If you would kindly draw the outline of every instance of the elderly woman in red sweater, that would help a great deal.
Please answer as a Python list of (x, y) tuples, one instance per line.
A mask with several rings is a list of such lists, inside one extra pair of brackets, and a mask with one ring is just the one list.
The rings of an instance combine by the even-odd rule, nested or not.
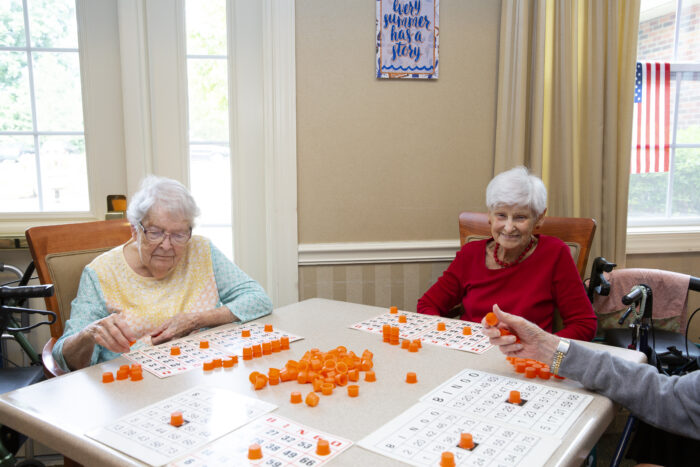
[(554, 310), (558, 308), (564, 327), (555, 334), (562, 337), (590, 341), (595, 335), (597, 322), (568, 246), (557, 238), (533, 233), (543, 222), (546, 210), (547, 193), (542, 180), (528, 173), (526, 167), (517, 167), (493, 177), (487, 188), (486, 197), (492, 238), (465, 244), (442, 276), (418, 301), (417, 312), (438, 316), (461, 303), (465, 310), (460, 319), (478, 322), (497, 304), (502, 310), (525, 318), (547, 331), (552, 332)]

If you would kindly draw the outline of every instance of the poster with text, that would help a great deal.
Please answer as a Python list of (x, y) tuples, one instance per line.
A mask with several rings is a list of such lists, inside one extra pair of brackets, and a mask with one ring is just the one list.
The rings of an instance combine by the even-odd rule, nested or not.
[(438, 79), (439, 15), (439, 0), (376, 0), (376, 78), (403, 78)]

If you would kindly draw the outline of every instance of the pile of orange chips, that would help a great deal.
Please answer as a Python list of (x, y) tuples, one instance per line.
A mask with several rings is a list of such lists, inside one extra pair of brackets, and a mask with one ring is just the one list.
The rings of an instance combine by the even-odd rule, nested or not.
[[(348, 394), (352, 397), (356, 397), (359, 393), (359, 386), (347, 383), (358, 382), (364, 371), (364, 380), (368, 382), (376, 381), (376, 375), (373, 369), (373, 353), (365, 349), (360, 357), (352, 351), (348, 351), (344, 346), (339, 346), (327, 352), (323, 352), (318, 349), (312, 349), (306, 352), (298, 361), (289, 360), (282, 369), (269, 368), (267, 375), (256, 371), (250, 372), (249, 379), (256, 391), (262, 389), (268, 385), (275, 385), (286, 382), (295, 381), (299, 384), (311, 384), (313, 388), (306, 398), (306, 403), (311, 406), (318, 404), (318, 398), (315, 393), (319, 392), (324, 395), (331, 395), (336, 388), (348, 386)], [(297, 403), (302, 401), (298, 393), (293, 393), (292, 402)]]

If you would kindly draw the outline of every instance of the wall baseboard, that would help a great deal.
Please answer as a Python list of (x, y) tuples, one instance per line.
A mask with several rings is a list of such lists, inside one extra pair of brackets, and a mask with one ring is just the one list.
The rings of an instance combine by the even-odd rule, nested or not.
[(416, 241), (404, 242), (366, 242), (299, 244), (299, 266), (345, 264), (367, 264), (452, 261), (459, 248), (459, 240), (449, 240)]

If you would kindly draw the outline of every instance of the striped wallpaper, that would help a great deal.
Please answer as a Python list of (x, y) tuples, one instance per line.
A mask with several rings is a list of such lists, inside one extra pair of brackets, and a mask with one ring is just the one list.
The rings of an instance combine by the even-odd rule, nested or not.
[(416, 311), (417, 300), (439, 278), (450, 262), (428, 262), (377, 264), (312, 265), (299, 267), (299, 300), (317, 297), (383, 307), (397, 306), (400, 310)]

